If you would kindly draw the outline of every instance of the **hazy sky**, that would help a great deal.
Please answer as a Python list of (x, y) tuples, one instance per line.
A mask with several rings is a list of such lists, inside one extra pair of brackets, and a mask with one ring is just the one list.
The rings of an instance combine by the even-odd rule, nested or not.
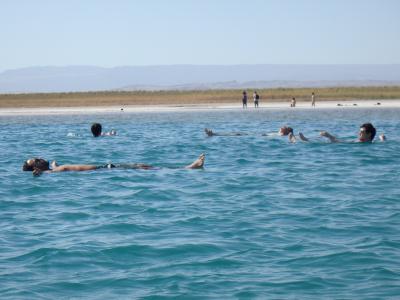
[(111, 1), (93, 0), (0, 0), (0, 70), (32, 66), (62, 65), (92, 65), (109, 67), (124, 65), (208, 64), (383, 64), (400, 63), (400, 0), (196, 0), (115, 0)]

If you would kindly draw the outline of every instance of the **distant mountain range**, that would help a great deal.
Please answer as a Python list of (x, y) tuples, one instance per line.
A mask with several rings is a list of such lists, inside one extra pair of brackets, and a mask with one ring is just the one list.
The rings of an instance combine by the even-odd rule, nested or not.
[(130, 66), (107, 68), (87, 66), (45, 67), (34, 67), (3, 71), (0, 75), (0, 93), (23, 93), (96, 91), (115, 90), (122, 91), (145, 90), (188, 90), (252, 88), (299, 87), (365, 86), (388, 85), (400, 85), (400, 63), (391, 65), (232, 65), (228, 66), (210, 65)]

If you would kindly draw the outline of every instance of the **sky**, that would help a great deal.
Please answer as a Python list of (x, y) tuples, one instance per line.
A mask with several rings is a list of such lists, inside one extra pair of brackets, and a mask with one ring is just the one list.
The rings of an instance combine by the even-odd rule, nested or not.
[(400, 64), (400, 0), (208, 0), (108, 0), (0, 0), (0, 71), (33, 66), (54, 66), (89, 65), (106, 67), (125, 66), (189, 64), (201, 65), (264, 64)]

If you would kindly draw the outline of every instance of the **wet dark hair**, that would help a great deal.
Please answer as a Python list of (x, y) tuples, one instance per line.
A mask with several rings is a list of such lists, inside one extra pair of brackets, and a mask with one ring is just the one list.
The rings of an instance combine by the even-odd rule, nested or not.
[(281, 126), (280, 131), (282, 131), (282, 135), (286, 135), (285, 136), (289, 134), (290, 133), (294, 134), (293, 129), (293, 128), (286, 126), (283, 127), (282, 128)]
[(101, 135), (102, 129), (102, 125), (99, 123), (93, 123), (91, 127), (91, 131), (94, 137), (97, 137)]
[(366, 133), (370, 133), (371, 135), (371, 140), (369, 141), (373, 141), (374, 138), (376, 134), (376, 130), (372, 124), (370, 123), (365, 123), (361, 125), (360, 128), (365, 128), (366, 132)]
[(28, 161), (25, 161), (22, 168), (24, 172), (25, 171), (32, 171), (35, 169), (39, 169), (43, 171), (49, 170), (49, 162), (43, 159), (39, 158), (33, 158), (34, 161), (33, 164), (28, 164)]

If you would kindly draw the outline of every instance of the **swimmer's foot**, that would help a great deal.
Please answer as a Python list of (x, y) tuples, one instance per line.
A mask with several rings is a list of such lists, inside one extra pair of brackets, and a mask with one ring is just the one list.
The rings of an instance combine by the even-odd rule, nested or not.
[(198, 159), (197, 159), (191, 164), (185, 167), (185, 168), (190, 169), (194, 169), (203, 168), (205, 160), (205, 155), (203, 152), (199, 157)]
[(211, 130), (207, 128), (205, 128), (205, 134), (206, 132), (207, 136), (211, 136), (210, 137), (214, 135), (212, 130)]

